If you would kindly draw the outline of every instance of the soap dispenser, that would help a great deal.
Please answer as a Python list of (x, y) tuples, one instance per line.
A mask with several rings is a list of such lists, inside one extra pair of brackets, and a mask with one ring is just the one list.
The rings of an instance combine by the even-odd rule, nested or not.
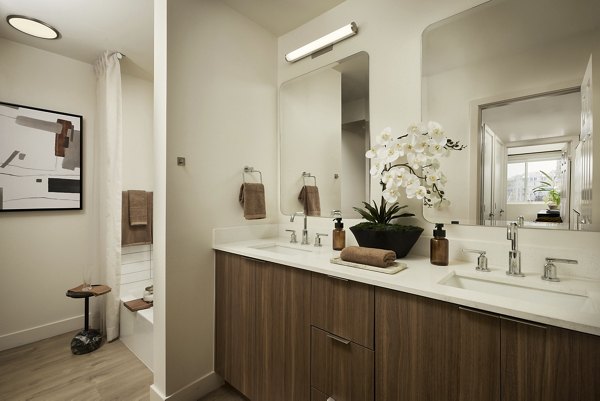
[(333, 250), (341, 250), (345, 248), (345, 230), (343, 229), (344, 225), (343, 226), (341, 214), (336, 213), (340, 217), (336, 217), (332, 220), (336, 221), (332, 235), (332, 244)]
[(446, 232), (443, 228), (443, 223), (435, 223), (435, 229), (433, 232), (434, 237), (430, 241), (430, 262), (435, 265), (442, 266), (447, 266), (449, 262), (449, 242), (446, 236)]

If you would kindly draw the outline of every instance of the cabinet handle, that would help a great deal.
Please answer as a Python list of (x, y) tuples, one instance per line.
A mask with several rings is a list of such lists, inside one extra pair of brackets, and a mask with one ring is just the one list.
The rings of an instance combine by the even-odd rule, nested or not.
[(330, 275), (327, 275), (327, 277), (338, 280), (347, 282), (350, 280), (343, 278), (339, 277)]
[(344, 344), (347, 345), (350, 343), (350, 340), (345, 339), (334, 335), (329, 333), (327, 333), (327, 337), (328, 337), (336, 341)]
[(505, 320), (527, 325), (538, 328), (542, 329), (546, 329), (547, 327), (543, 325), (525, 321), (517, 319), (506, 317), (490, 313), (484, 312), (479, 310), (473, 309), (466, 307), (459, 306), (459, 310), (470, 312), (478, 314), (485, 315), (490, 317), (499, 318)]
[(247, 257), (243, 256), (242, 259), (247, 261), (256, 262), (264, 264), (268, 263), (269, 262), (260, 259), (250, 258), (252, 257)]
[(459, 310), (460, 310), (477, 314), (479, 314), (491, 317), (498, 318), (499, 318), (499, 316), (494, 314), (481, 311), (476, 309), (472, 309), (467, 307), (459, 306)]
[(506, 317), (500, 317), (501, 319), (509, 321), (526, 325), (542, 329), (547, 329), (547, 327), (543, 325), (529, 322), (517, 319), (510, 318)]

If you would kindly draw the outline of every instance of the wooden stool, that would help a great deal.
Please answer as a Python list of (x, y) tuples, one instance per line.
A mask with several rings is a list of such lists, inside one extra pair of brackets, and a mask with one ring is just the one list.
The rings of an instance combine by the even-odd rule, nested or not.
[(66, 296), (73, 298), (85, 298), (84, 329), (75, 335), (71, 342), (71, 349), (72, 353), (77, 355), (91, 352), (99, 348), (102, 343), (102, 336), (100, 332), (89, 328), (89, 298), (92, 296), (101, 296), (111, 291), (111, 288), (105, 285), (92, 285), (92, 288), (88, 290), (83, 290), (83, 284), (71, 289), (66, 292)]

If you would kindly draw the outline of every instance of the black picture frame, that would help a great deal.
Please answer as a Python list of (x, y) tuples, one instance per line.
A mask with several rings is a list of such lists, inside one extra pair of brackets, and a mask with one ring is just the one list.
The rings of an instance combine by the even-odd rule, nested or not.
[(53, 210), (83, 210), (83, 116), (70, 113), (45, 109), (0, 101), (0, 212), (44, 211)]

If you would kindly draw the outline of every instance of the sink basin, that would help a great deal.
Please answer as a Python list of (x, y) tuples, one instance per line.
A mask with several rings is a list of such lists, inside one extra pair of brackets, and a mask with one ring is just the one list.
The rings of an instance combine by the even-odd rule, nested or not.
[(455, 273), (439, 281), (439, 284), (482, 293), (496, 295), (518, 300), (534, 303), (540, 305), (557, 306), (571, 310), (583, 310), (588, 299), (587, 293), (563, 289), (559, 287), (553, 288), (546, 288), (526, 286), (519, 283), (509, 283), (491, 279), (468, 276)]
[(312, 250), (308, 249), (303, 249), (277, 244), (264, 244), (262, 245), (252, 246), (252, 248), (257, 249), (264, 251), (270, 252), (281, 255), (295, 256), (302, 255), (310, 254)]

